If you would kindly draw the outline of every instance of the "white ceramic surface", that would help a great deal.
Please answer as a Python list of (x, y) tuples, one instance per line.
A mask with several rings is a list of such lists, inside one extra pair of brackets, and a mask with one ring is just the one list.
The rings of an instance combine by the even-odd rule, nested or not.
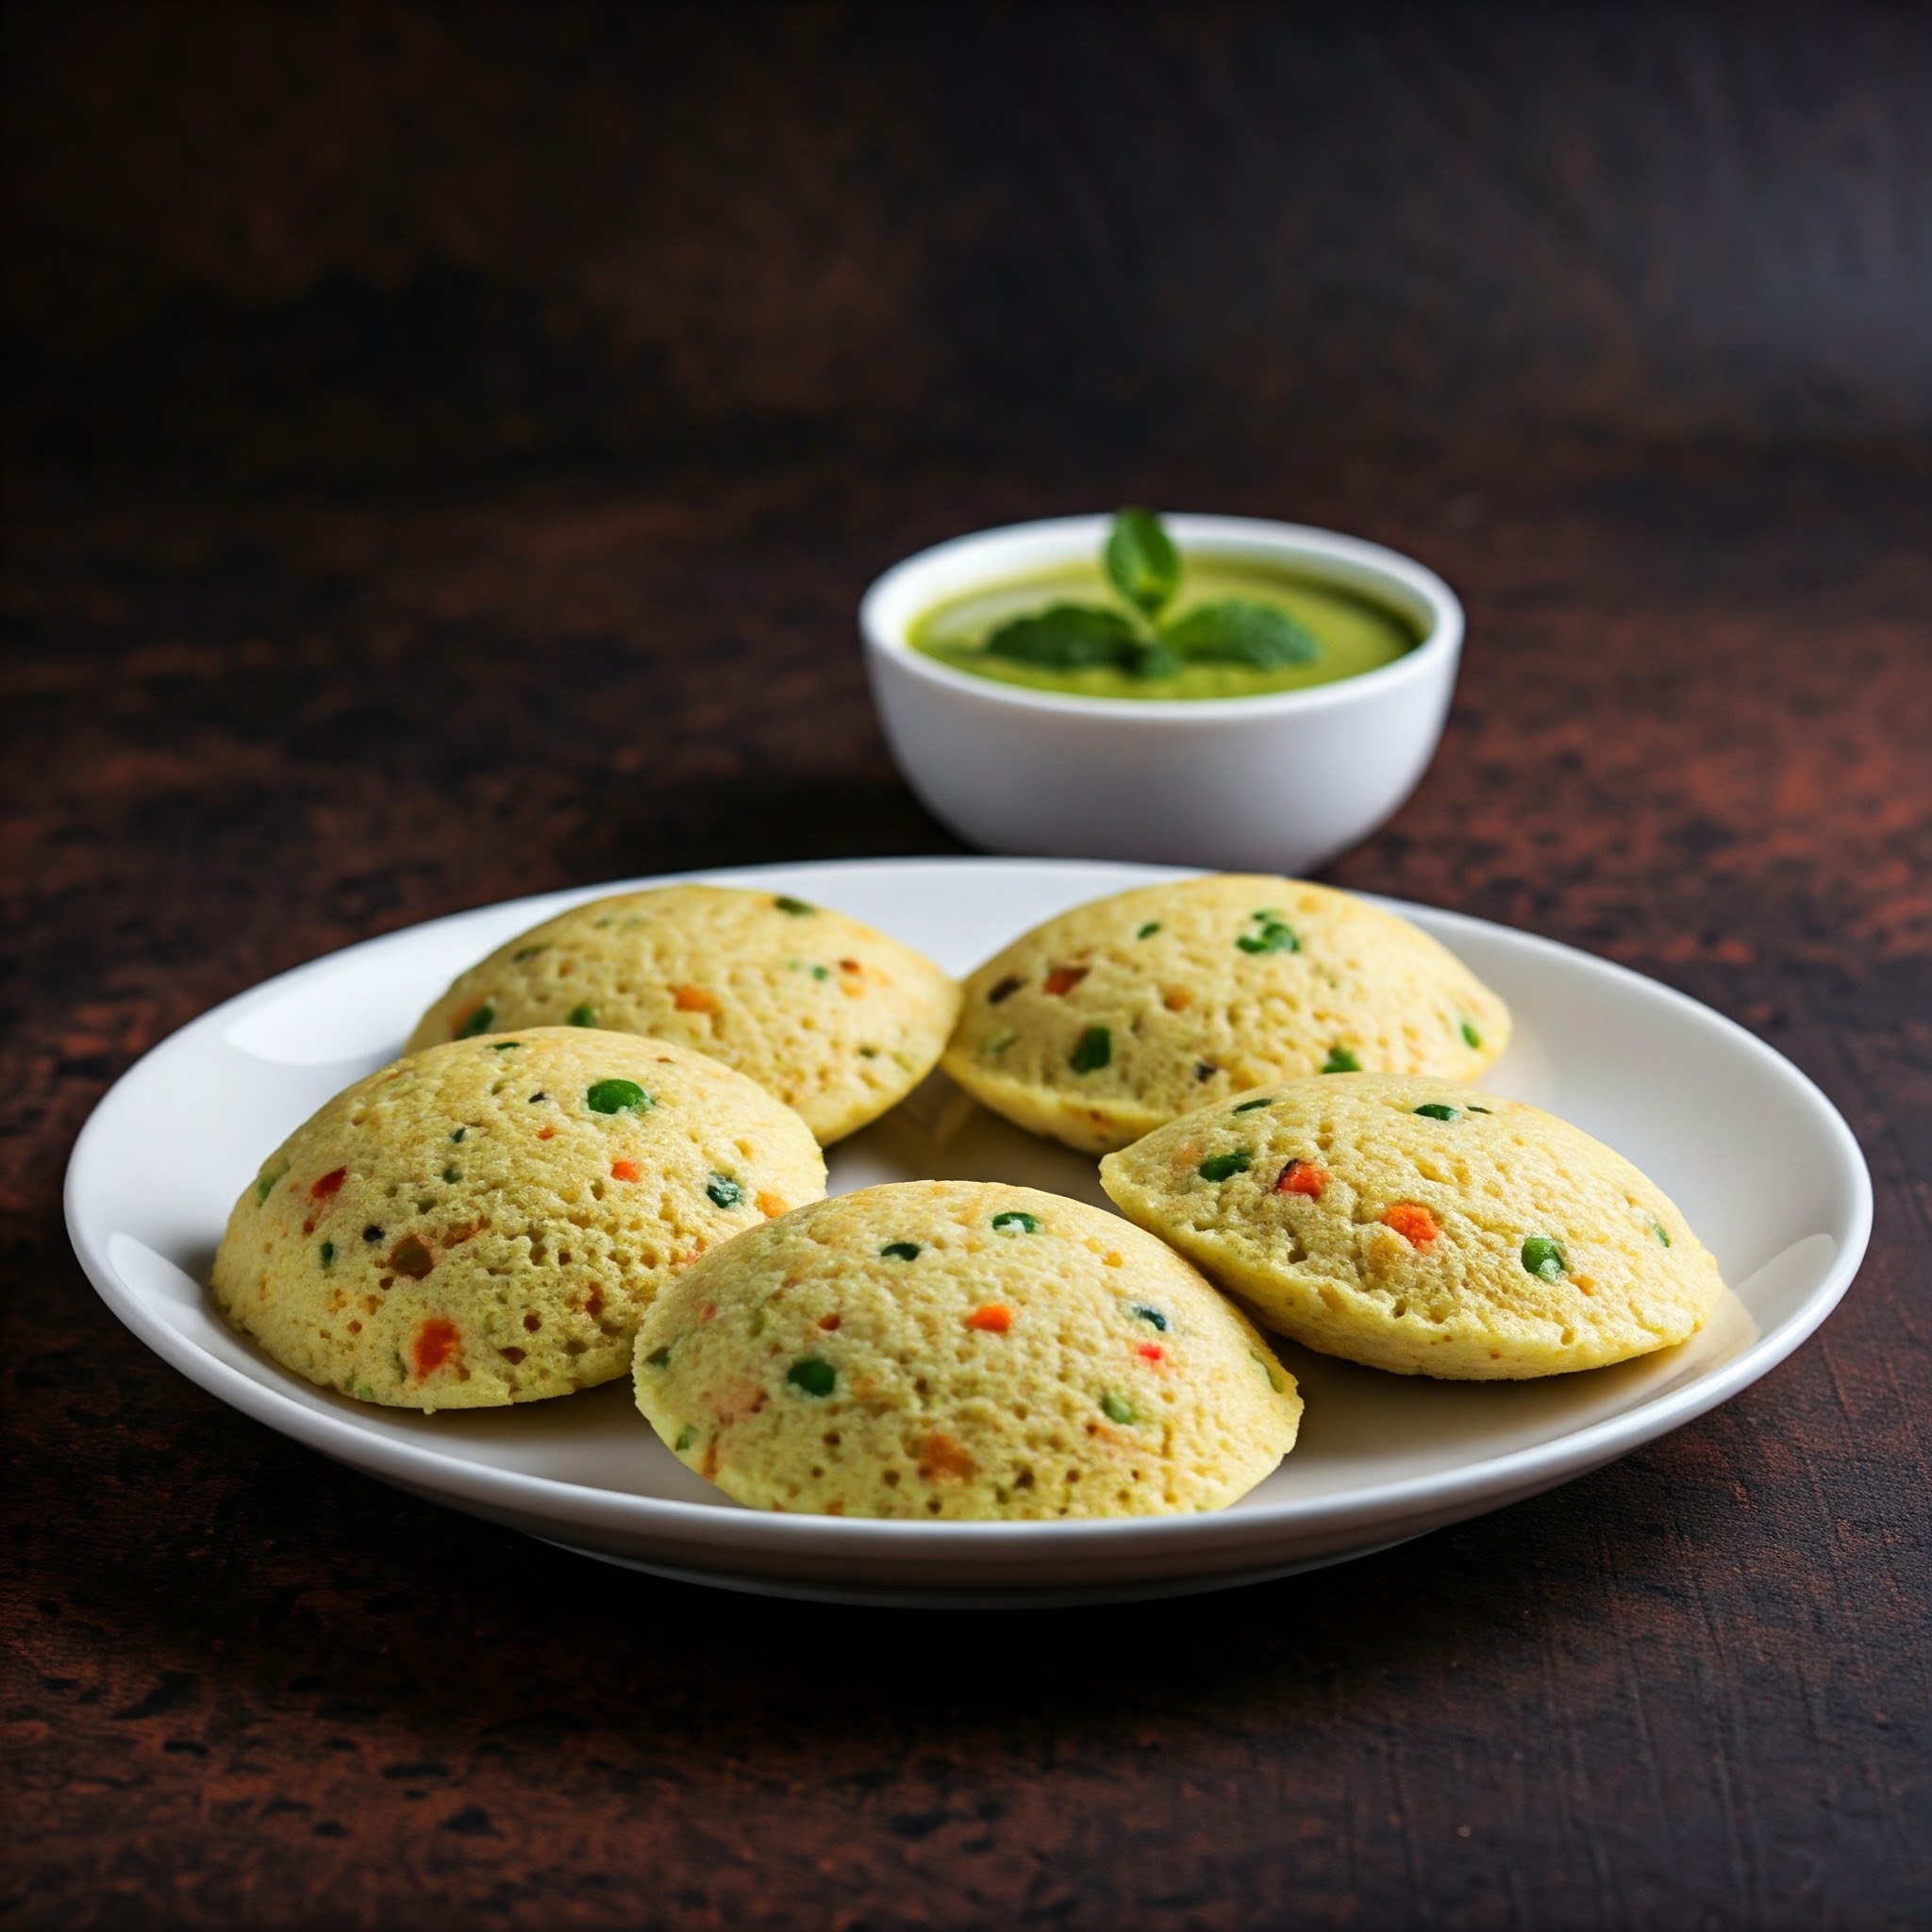
[[(1338, 1561), (1548, 1489), (1687, 1422), (1764, 1374), (1817, 1327), (1853, 1277), (1870, 1231), (1870, 1183), (1855, 1141), (1824, 1096), (1789, 1062), (1733, 1024), (1664, 987), (1552, 942), (1435, 909), (1401, 908), (1464, 957), (1513, 1007), (1517, 1037), (1487, 1084), (1562, 1113), (1629, 1155), (1669, 1191), (1711, 1247), (1735, 1291), (1717, 1321), (1690, 1343), (1632, 1364), (1545, 1381), (1481, 1386), (1401, 1379), (1285, 1348), (1307, 1401), (1301, 1443), (1277, 1472), (1229, 1511), (1190, 1518), (1066, 1524), (918, 1524), (760, 1514), (733, 1505), (674, 1459), (633, 1410), (626, 1384), (513, 1410), (419, 1414), (361, 1405), (288, 1375), (221, 1323), (202, 1287), (228, 1208), (266, 1151), (334, 1091), (392, 1055), (421, 1010), (459, 969), (515, 933), (605, 887), (483, 908), (375, 940), (298, 968), (204, 1015), (139, 1061), (104, 1098), (76, 1144), (66, 1181), (69, 1231), (87, 1272), (115, 1314), (175, 1369), (244, 1413), (380, 1480), (591, 1555), (739, 1588), (859, 1601), (1041, 1604), (1208, 1590)], [(838, 863), (706, 874), (828, 903), (880, 925), (960, 973), (1041, 917), (1161, 874), (1143, 867), (959, 859)], [(830, 1152), (833, 1190), (922, 1175), (1008, 1178), (1106, 1205), (1091, 1160), (1020, 1133), (936, 1078), (898, 1111)]]
[(869, 678), (888, 742), (906, 780), (934, 814), (969, 841), (996, 851), (1153, 861), (1240, 871), (1311, 872), (1383, 823), (1414, 790), (1438, 744), (1451, 698), (1463, 633), (1462, 607), (1437, 575), (1390, 549), (1307, 526), (1240, 518), (1174, 515), (1163, 520), (1180, 548), (1259, 560), (1374, 597), (1416, 624), (1423, 641), (1396, 661), (1372, 672), (1302, 691), (1224, 700), (1103, 699), (1034, 691), (974, 676), (914, 651), (906, 640), (910, 624), (938, 603), (989, 583), (1092, 558), (1102, 547), (1110, 520), (1093, 515), (1031, 524), (963, 537), (902, 561), (870, 587), (858, 612)]

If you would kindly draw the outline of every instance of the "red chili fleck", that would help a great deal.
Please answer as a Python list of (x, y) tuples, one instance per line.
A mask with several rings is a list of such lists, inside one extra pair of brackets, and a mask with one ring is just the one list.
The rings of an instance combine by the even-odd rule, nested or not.
[(346, 1177), (346, 1168), (342, 1166), (315, 1180), (310, 1189), (311, 1199), (325, 1200), (333, 1196), (342, 1186)]
[(1426, 1246), (1438, 1237), (1440, 1229), (1433, 1216), (1425, 1207), (1409, 1202), (1398, 1202), (1386, 1209), (1380, 1218), (1384, 1224), (1417, 1247)]
[(1137, 1352), (1141, 1357), (1150, 1361), (1158, 1362), (1164, 1359), (1164, 1350), (1160, 1345), (1149, 1342), (1144, 1342), (1138, 1345)]
[(1063, 995), (1072, 991), (1089, 975), (1091, 967), (1084, 965), (1056, 966), (1047, 974), (1042, 983), (1042, 991), (1055, 996)]
[(841, 1324), (841, 1315), (836, 1311), (821, 1317), (817, 1324), (822, 1330), (836, 1331)]
[(1329, 1178), (1326, 1171), (1314, 1163), (1297, 1158), (1289, 1161), (1276, 1181), (1274, 1191), (1301, 1194), (1319, 1201)]
[(420, 1324), (413, 1339), (412, 1349), (416, 1374), (419, 1379), (425, 1378), (451, 1358), (460, 1342), (460, 1333), (454, 1322), (439, 1317), (426, 1320)]
[(555, 1136), (557, 1129), (553, 1126), (546, 1126), (540, 1131), (536, 1137), (541, 1141), (546, 1141)]
[(636, 1182), (641, 1178), (641, 1168), (638, 1162), (628, 1159), (620, 1159), (613, 1163), (610, 1171), (612, 1178), (626, 1182)]
[(991, 1304), (980, 1307), (968, 1317), (966, 1325), (975, 1330), (1003, 1334), (1009, 1330), (1012, 1321), (1011, 1309), (1003, 1305)]

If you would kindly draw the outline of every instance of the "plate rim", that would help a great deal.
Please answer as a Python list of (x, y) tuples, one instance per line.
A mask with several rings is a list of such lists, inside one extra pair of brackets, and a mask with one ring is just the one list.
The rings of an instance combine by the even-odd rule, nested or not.
[(1503, 1454), (1357, 1490), (1189, 1516), (1013, 1523), (818, 1517), (748, 1509), (737, 1504), (640, 1495), (469, 1459), (453, 1450), (381, 1436), (353, 1416), (318, 1408), (219, 1359), (148, 1309), (83, 1223), (82, 1185), (91, 1147), (119, 1092), (157, 1057), (196, 1032), (223, 1033), (242, 1007), (263, 1001), (358, 952), (488, 912), (557, 906), (656, 885), (912, 868), (1054, 871), (1138, 881), (1200, 875), (1201, 869), (1119, 861), (970, 855), (933, 855), (776, 862), (651, 874), (485, 903), (354, 941), (269, 976), (184, 1023), (136, 1058), (95, 1103), (75, 1141), (63, 1177), (63, 1214), (70, 1241), (92, 1286), (115, 1317), (155, 1354), (211, 1396), (281, 1434), (376, 1478), (424, 1487), (479, 1505), (540, 1511), (556, 1524), (715, 1542), (740, 1555), (809, 1550), (822, 1557), (878, 1557), (920, 1552), (936, 1557), (1065, 1547), (1101, 1552), (1141, 1541), (1188, 1551), (1331, 1531), (1351, 1522), (1369, 1533), (1390, 1523), (1456, 1509), (1494, 1493), (1499, 1507), (1530, 1477), (1535, 1490), (1554, 1487), (1693, 1421), (1767, 1374), (1812, 1336), (1843, 1297), (1868, 1249), (1874, 1208), (1870, 1172), (1857, 1140), (1828, 1095), (1793, 1061), (1732, 1019), (1664, 982), (1567, 943), (1462, 912), (1368, 892), (1357, 895), (1407, 917), (1419, 912), (1461, 930), (1502, 933), (1533, 952), (1634, 984), (1697, 1017), (1799, 1088), (1837, 1147), (1851, 1189), (1850, 1210), (1830, 1268), (1794, 1310), (1727, 1362), (1624, 1411)]

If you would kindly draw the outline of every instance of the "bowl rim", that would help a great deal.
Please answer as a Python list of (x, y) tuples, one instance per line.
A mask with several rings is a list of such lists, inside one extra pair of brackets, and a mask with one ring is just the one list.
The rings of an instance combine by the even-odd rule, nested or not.
[[(1162, 512), (1161, 521), (1179, 544), (1292, 559), (1319, 582), (1329, 566), (1327, 580), (1362, 594), (1392, 590), (1427, 609), (1428, 626), (1414, 647), (1388, 664), (1302, 690), (1219, 698), (1175, 699), (1126, 698), (1040, 691), (962, 672), (911, 647), (907, 633), (919, 580), (981, 552), (997, 554), (1026, 539), (1052, 550), (1064, 546), (1069, 561), (1103, 542), (1112, 513), (1090, 513), (995, 526), (957, 536), (899, 559), (872, 582), (860, 600), (858, 620), (869, 658), (888, 658), (914, 679), (954, 693), (1034, 713), (1105, 717), (1151, 724), (1188, 719), (1223, 721), (1297, 715), (1388, 697), (1454, 668), (1465, 632), (1464, 608), (1446, 581), (1425, 565), (1390, 547), (1317, 526), (1260, 518), (1190, 512)], [(997, 563), (988, 564), (989, 579), (1001, 574)]]

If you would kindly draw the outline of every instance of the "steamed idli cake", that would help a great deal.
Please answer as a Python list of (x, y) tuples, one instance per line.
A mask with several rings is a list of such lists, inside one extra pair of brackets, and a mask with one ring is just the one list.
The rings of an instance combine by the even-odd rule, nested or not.
[(962, 1015), (942, 1059), (947, 1074), (987, 1107), (1026, 1128), (1091, 1153), (1121, 1148), (1176, 1115), (1269, 1080), (1365, 1069), (1473, 1079), (1504, 1050), (1510, 1028), (1505, 1005), (1447, 950), (1407, 921), (1349, 893), (1274, 876), (1218, 875), (1140, 888), (1083, 906), (1035, 927), (974, 972), (965, 984)]
[(1041, 1191), (998, 1184), (930, 1181), (879, 1186), (801, 1208), (704, 1257), (647, 1312), (635, 1346), (638, 1406), (672, 1451), (740, 1501), (760, 1507), (871, 1517), (1027, 1519), (1170, 1514), (1222, 1507), (1256, 1485), (1294, 1443), (1301, 1407), (1294, 1383), (1247, 1320), (1171, 1249), (1108, 1212)]
[(369, 1402), (425, 1408), (495, 1406), (562, 1394), (623, 1375), (639, 1313), (668, 1281), (713, 1244), (824, 1193), (824, 1163), (806, 1124), (752, 1080), (684, 1046), (600, 1030), (540, 1028), (442, 1044), (383, 1068), (332, 1099), (273, 1155), (235, 1206), (214, 1263), (212, 1293), (230, 1322), (291, 1371)]
[(675, 1041), (718, 1058), (766, 1087), (797, 1111), (824, 1143), (847, 1136), (894, 1105), (932, 1071), (958, 1012), (958, 989), (931, 960), (851, 918), (790, 895), (685, 884), (603, 899), (572, 909), (519, 937), (461, 975), (423, 1018), (408, 1041), (411, 1051), (452, 1039), (541, 1024), (592, 1026)]
[(1569, 1124), (1532, 1107), (1437, 1079), (1364, 1074), (1288, 1082), (1194, 1111), (1101, 1162), (1102, 1186), (1130, 1219), (1166, 1240), (1253, 1307), (1266, 1324), (1315, 1350), (1392, 1372), (1460, 1379), (1521, 1378), (1603, 1366), (1684, 1341), (1705, 1323), (1723, 1290), (1716, 1264), (1666, 1195), (1624, 1158)]

